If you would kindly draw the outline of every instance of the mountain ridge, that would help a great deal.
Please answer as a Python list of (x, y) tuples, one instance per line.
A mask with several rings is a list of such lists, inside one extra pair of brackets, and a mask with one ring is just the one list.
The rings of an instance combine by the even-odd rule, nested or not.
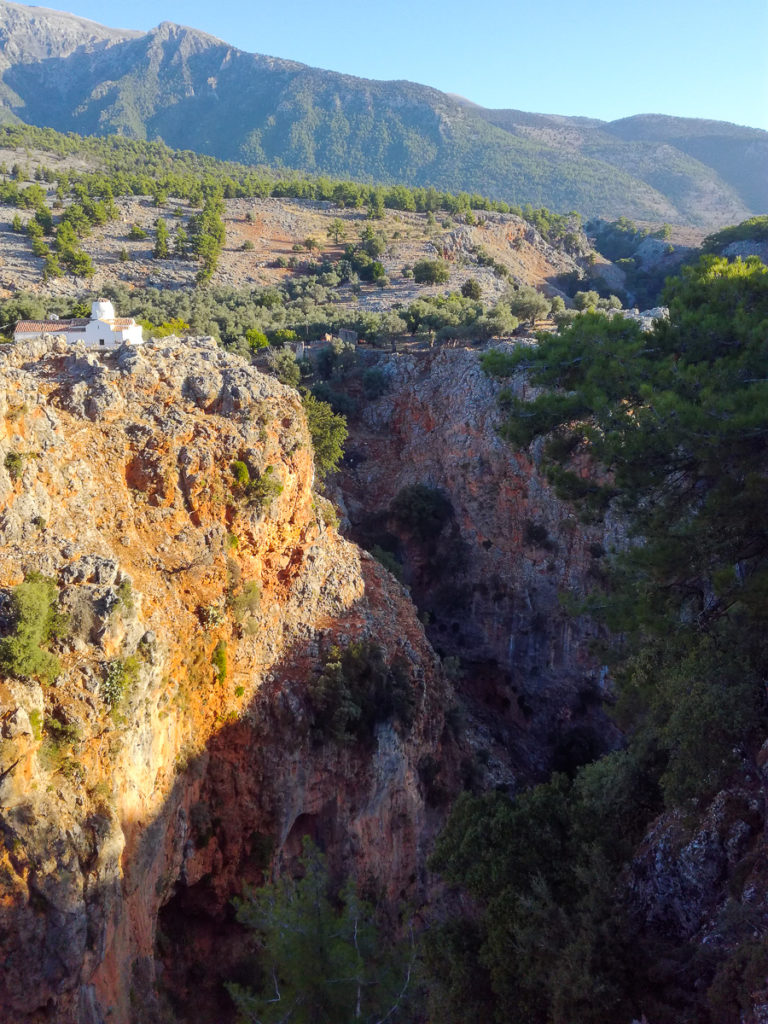
[(768, 210), (768, 189), (762, 171), (768, 162), (768, 133), (719, 122), (641, 115), (614, 122), (483, 108), (466, 100), (411, 81), (375, 81), (315, 68), (282, 58), (248, 53), (201, 31), (166, 21), (146, 33), (114, 29), (45, 8), (27, 8), (0, 1), (0, 117), (82, 134), (121, 134), (137, 138), (159, 138), (176, 148), (192, 149), (222, 158), (370, 181), (434, 186), (455, 191), (479, 192), (511, 202), (611, 218), (625, 215), (639, 219), (717, 227)]

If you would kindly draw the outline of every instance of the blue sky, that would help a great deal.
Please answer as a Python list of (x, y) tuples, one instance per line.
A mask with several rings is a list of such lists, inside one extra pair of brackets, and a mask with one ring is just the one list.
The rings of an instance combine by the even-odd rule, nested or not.
[(240, 48), (369, 78), (408, 79), (461, 95), (484, 106), (593, 117), (609, 120), (637, 113), (658, 113), (718, 119), (768, 130), (768, 0), (591, 0), (579, 3), (572, 0), (443, 0), (439, 4), (408, 0), (373, 3), (362, 0), (283, 0), (264, 4), (203, 0), (77, 0), (60, 2), (46, 4), (113, 26), (146, 30), (167, 19), (207, 31)]

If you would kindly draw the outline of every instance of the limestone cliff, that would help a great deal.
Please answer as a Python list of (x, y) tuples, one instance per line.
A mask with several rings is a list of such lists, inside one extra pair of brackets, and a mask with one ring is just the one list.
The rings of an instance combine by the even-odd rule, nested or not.
[[(311, 444), (297, 394), (217, 349), (209, 339), (165, 340), (100, 358), (54, 340), (10, 348), (0, 354), (0, 575), (2, 628), (12, 629), (8, 596), (31, 570), (53, 579), (70, 628), (56, 648), (62, 672), (48, 685), (30, 678), (0, 678), (0, 1017), (17, 1022), (151, 1021), (158, 1015), (158, 916), (165, 906), (167, 929), (206, 940), (199, 920), (223, 921), (232, 894), (296, 851), (302, 834), (328, 845), (335, 863), (384, 889), (385, 898), (420, 898), (424, 888), (424, 851), (439, 821), (426, 807), (417, 765), (424, 756), (441, 757), (445, 688), (436, 659), (405, 592), (373, 560), (337, 535), (314, 496)], [(410, 730), (381, 722), (371, 746), (318, 743), (311, 733), (306, 691), (331, 646), (368, 636), (406, 665), (417, 712)], [(230, 466), (241, 461), (265, 487), (249, 498), (239, 491)], [(186, 895), (197, 892), (197, 930), (184, 924)]]
[[(525, 779), (549, 765), (552, 748), (590, 742), (591, 721), (603, 695), (600, 666), (590, 654), (591, 624), (566, 612), (559, 597), (564, 592), (582, 596), (600, 570), (600, 560), (612, 538), (578, 523), (572, 509), (557, 498), (529, 453), (514, 450), (500, 438), (499, 384), (484, 374), (474, 350), (443, 348), (435, 351), (381, 357), (377, 365), (387, 378), (386, 392), (374, 402), (366, 402), (361, 421), (353, 430), (340, 488), (355, 537), (370, 547), (376, 544), (395, 553), (404, 564), (404, 579), (427, 619), (429, 637), (442, 655), (459, 657), (465, 664), (463, 692), (487, 718), (476, 744), (497, 752), (502, 761), (510, 755)], [(403, 488), (419, 483), (447, 495), (454, 513), (437, 536), (419, 537), (393, 514), (392, 501)], [(601, 719), (596, 733), (610, 737), (610, 727)], [(522, 376), (511, 384), (522, 394), (527, 386)]]

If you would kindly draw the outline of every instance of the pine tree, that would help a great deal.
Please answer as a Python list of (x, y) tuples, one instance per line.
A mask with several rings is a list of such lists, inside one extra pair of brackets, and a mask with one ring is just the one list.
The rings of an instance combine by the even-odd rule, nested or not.
[(159, 218), (156, 223), (156, 236), (154, 248), (154, 257), (157, 259), (166, 259), (170, 256), (169, 241), (169, 231), (163, 219)]
[(413, 956), (399, 957), (385, 952), (372, 907), (358, 897), (353, 885), (347, 885), (337, 894), (333, 893), (324, 856), (305, 838), (300, 865), (301, 876), (298, 881), (286, 876), (235, 902), (238, 920), (255, 933), (261, 950), (262, 972), (251, 987), (231, 983), (226, 986), (243, 1023), (274, 1024), (289, 1020), (294, 1024), (343, 1024), (397, 1021), (396, 1013), (409, 993)]

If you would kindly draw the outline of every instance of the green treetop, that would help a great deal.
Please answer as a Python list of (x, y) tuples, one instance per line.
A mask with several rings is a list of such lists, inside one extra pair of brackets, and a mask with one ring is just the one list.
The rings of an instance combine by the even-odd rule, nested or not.
[(260, 943), (260, 975), (251, 987), (231, 983), (226, 986), (243, 1024), (279, 1024), (289, 1021), (293, 1024), (382, 1024), (386, 1020), (403, 1020), (396, 1014), (409, 994), (412, 962), (384, 952), (372, 907), (359, 898), (352, 884), (335, 894), (332, 889), (324, 856), (308, 839), (304, 839), (300, 879), (284, 877), (235, 901), (238, 920), (255, 933)]

